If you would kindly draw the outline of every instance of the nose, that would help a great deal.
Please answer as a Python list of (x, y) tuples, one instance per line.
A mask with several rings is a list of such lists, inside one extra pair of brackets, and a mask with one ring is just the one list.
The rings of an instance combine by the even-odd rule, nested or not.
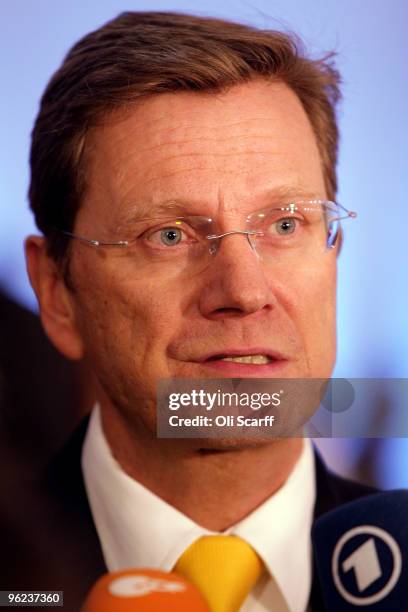
[(203, 276), (203, 283), (199, 303), (201, 313), (206, 317), (215, 318), (243, 316), (255, 313), (264, 309), (272, 309), (276, 300), (271, 285), (270, 273), (265, 267), (255, 249), (253, 249), (247, 235), (239, 232), (225, 233), (220, 241), (216, 254), (211, 257), (211, 262)]

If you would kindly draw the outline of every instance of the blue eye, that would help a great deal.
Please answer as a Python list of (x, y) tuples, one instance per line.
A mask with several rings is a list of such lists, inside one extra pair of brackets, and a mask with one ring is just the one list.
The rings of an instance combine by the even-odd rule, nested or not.
[(165, 228), (160, 231), (160, 238), (163, 244), (167, 246), (172, 246), (177, 244), (181, 241), (182, 237), (182, 231), (177, 228)]
[(280, 219), (276, 224), (276, 229), (278, 233), (282, 235), (287, 234), (293, 233), (295, 231), (296, 227), (296, 219), (290, 218), (283, 218), (285, 219)]

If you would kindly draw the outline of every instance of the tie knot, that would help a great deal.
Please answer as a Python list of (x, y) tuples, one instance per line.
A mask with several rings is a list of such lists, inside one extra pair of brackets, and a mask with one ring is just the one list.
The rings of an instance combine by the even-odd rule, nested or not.
[(252, 547), (239, 537), (217, 535), (201, 537), (188, 548), (180, 558), (175, 567), (175, 571), (197, 586), (209, 603), (212, 612), (237, 612), (248, 594), (257, 582), (263, 570), (263, 563)]

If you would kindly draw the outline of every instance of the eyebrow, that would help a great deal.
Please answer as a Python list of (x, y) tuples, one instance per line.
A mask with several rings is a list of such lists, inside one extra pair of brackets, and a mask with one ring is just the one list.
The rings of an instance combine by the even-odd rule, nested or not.
[(130, 225), (144, 220), (151, 219), (160, 218), (164, 216), (183, 216), (195, 214), (191, 212), (191, 202), (186, 202), (185, 205), (182, 201), (176, 200), (168, 200), (153, 206), (151, 203), (141, 201), (137, 203), (137, 210), (132, 210), (128, 217), (124, 220), (123, 225)]
[(311, 191), (305, 188), (300, 187), (288, 186), (284, 185), (272, 189), (266, 192), (265, 196), (270, 200), (279, 200), (283, 198), (294, 199), (298, 200), (299, 199), (311, 200), (314, 199), (326, 199), (324, 195), (320, 195), (315, 191)]
[[(160, 218), (164, 216), (172, 217), (193, 215), (206, 216), (203, 212), (200, 213), (192, 211), (192, 207), (197, 208), (197, 202), (193, 204), (192, 200), (178, 199), (169, 199), (153, 205), (151, 202), (140, 200), (121, 225), (127, 226), (149, 219)], [(266, 205), (261, 207), (266, 208), (269, 202), (272, 206), (276, 203), (283, 199), (301, 199), (309, 200), (318, 199), (325, 199), (325, 196), (320, 196), (315, 192), (299, 187), (283, 185), (266, 191), (262, 194), (261, 199), (267, 201)], [(201, 206), (205, 206), (204, 200)], [(242, 211), (246, 213), (252, 211)]]

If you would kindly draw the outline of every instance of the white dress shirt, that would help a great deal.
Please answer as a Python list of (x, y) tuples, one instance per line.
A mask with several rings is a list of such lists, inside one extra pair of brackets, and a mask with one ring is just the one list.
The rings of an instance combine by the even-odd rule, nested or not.
[[(129, 568), (146, 567), (170, 571), (188, 546), (200, 537), (214, 533), (200, 526), (125, 473), (113, 456), (104, 434), (98, 405), (92, 413), (83, 448), (82, 465), (86, 489), (94, 521), (108, 570), (113, 571)], [(315, 498), (314, 457), (311, 442), (305, 438), (301, 455), (288, 479), (280, 489), (249, 515), (223, 533), (238, 536), (249, 543), (263, 560), (267, 571), (248, 596), (241, 608), (241, 612), (306, 612), (312, 580), (312, 556), (310, 536)]]

